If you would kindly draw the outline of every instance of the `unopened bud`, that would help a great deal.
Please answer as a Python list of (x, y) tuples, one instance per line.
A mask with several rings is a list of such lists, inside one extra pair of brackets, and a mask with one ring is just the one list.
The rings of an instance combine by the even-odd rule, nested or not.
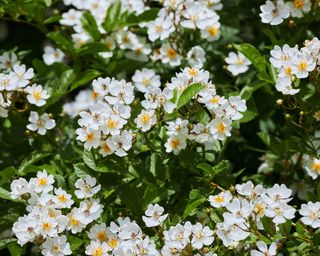
[(286, 114), (285, 117), (286, 119), (290, 119), (291, 117), (291, 115), (290, 114)]
[(276, 102), (277, 105), (279, 106), (283, 105), (283, 100), (282, 99), (278, 99)]

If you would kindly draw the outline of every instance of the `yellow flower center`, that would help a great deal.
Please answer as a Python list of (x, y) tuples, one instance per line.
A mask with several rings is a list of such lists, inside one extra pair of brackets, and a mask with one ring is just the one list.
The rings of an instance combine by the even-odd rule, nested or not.
[(47, 185), (47, 179), (45, 178), (39, 178), (38, 180), (38, 184), (39, 186), (43, 186)]
[(51, 228), (51, 224), (46, 222), (42, 224), (42, 228), (46, 231), (50, 230)]
[(118, 240), (115, 238), (113, 238), (108, 241), (108, 245), (113, 249), (117, 247), (118, 243)]
[(102, 150), (107, 153), (109, 153), (111, 150), (107, 143), (104, 143), (102, 146)]
[(92, 256), (102, 256), (103, 254), (103, 248), (102, 247), (98, 247), (94, 249), (92, 253)]
[(288, 67), (285, 68), (285, 72), (287, 75), (291, 75), (292, 73), (292, 68), (288, 66)]
[(105, 241), (106, 241), (107, 237), (107, 235), (105, 231), (101, 231), (97, 233), (97, 239), (102, 242)]
[(308, 65), (307, 64), (304, 60), (303, 62), (300, 62), (297, 67), (299, 67), (297, 68), (301, 71), (306, 71)]
[(59, 201), (63, 203), (67, 202), (68, 201), (67, 197), (63, 194), (61, 194), (57, 196)]
[(168, 48), (167, 52), (167, 56), (171, 59), (174, 59), (177, 55), (176, 51), (172, 48), (170, 48), (172, 47)]
[(208, 33), (213, 37), (217, 36), (219, 32), (219, 29), (218, 28), (214, 26), (210, 26), (207, 30)]
[(115, 129), (117, 125), (117, 122), (116, 121), (112, 119), (108, 119), (107, 122), (107, 127), (110, 129)]
[(313, 162), (312, 167), (311, 167), (313, 171), (320, 173), (320, 162)]
[(177, 148), (180, 144), (180, 140), (177, 138), (173, 138), (170, 143), (170, 146), (173, 148)]
[(197, 69), (192, 68), (188, 70), (188, 74), (192, 77), (196, 77), (194, 76), (198, 75), (198, 73), (199, 73)]
[(143, 84), (146, 86), (150, 85), (150, 80), (148, 79), (143, 79)]
[(56, 244), (56, 245), (53, 246), (52, 249), (53, 252), (58, 253), (61, 251), (61, 247), (60, 246)]
[(302, 9), (304, 6), (304, 0), (294, 0), (294, 4), (295, 8), (300, 9)]
[(93, 99), (97, 99), (97, 98), (99, 95), (99, 93), (95, 91), (93, 91), (91, 95), (91, 96)]
[(214, 104), (219, 102), (219, 98), (215, 96), (216, 97), (214, 97), (210, 99), (210, 103)]
[(94, 135), (95, 134), (91, 132), (87, 134), (86, 137), (86, 141), (90, 141), (89, 142), (93, 141), (95, 137)]
[(224, 133), (226, 129), (226, 126), (222, 123), (220, 123), (216, 125), (216, 129), (217, 129), (219, 133)]
[(156, 27), (155, 25), (155, 30), (159, 33), (163, 32), (163, 27), (161, 25), (157, 25)]
[(150, 115), (148, 114), (143, 114), (140, 119), (142, 123), (147, 124), (150, 120)]
[(217, 203), (223, 203), (225, 200), (223, 196), (219, 195), (218, 195), (214, 197), (214, 201)]
[(73, 216), (69, 219), (69, 223), (71, 226), (75, 226), (79, 224), (79, 221)]

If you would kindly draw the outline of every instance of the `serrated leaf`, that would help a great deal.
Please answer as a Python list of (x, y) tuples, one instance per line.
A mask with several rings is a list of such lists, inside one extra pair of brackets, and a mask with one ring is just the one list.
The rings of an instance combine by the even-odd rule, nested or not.
[(74, 45), (68, 38), (61, 34), (61, 32), (49, 32), (47, 35), (47, 37), (51, 39), (57, 46), (63, 50), (63, 51), (68, 52), (72, 54), (74, 53)]
[(195, 83), (190, 85), (183, 91), (178, 100), (177, 108), (179, 109), (185, 105), (197, 94), (203, 89), (205, 88), (205, 85), (200, 83)]
[(256, 69), (257, 71), (257, 75), (260, 80), (268, 82), (273, 84), (273, 81), (270, 76), (267, 72), (267, 62), (264, 56), (252, 45), (247, 43), (242, 43), (244, 44), (233, 44), (234, 48), (236, 49), (245, 55), (251, 62)]
[(93, 155), (91, 151), (85, 150), (83, 152), (83, 160), (86, 165), (93, 170), (96, 170), (97, 168), (95, 160)]
[(95, 19), (90, 12), (87, 11), (86, 13), (85, 11), (81, 17), (81, 23), (84, 29), (89, 33), (92, 38), (92, 39), (96, 41), (100, 39), (101, 35), (101, 34), (98, 27)]
[(37, 162), (50, 155), (50, 153), (46, 153), (34, 152), (27, 157), (23, 160), (18, 169), (18, 174), (22, 176), (25, 175), (25, 172), (27, 168)]

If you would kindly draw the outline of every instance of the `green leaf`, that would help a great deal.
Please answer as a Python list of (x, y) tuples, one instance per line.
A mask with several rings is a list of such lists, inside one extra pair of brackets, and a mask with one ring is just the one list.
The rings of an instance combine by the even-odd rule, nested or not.
[(70, 244), (70, 248), (73, 252), (74, 251), (78, 249), (82, 246), (83, 242), (83, 240), (75, 236), (69, 235), (68, 234), (67, 239)]
[(190, 85), (183, 91), (178, 100), (177, 108), (179, 109), (185, 105), (198, 93), (203, 89), (205, 88), (205, 85), (200, 83), (195, 83)]
[(273, 235), (276, 233), (275, 226), (270, 218), (266, 217), (263, 217), (261, 220), (264, 228), (268, 234)]
[(22, 246), (18, 245), (16, 241), (14, 242), (12, 242), (7, 245), (7, 247), (9, 251), (11, 256), (20, 256), (25, 254), (25, 249), (26, 251), (25, 247), (20, 247)]
[(247, 108), (246, 112), (243, 113), (243, 117), (240, 119), (240, 123), (244, 123), (248, 122), (252, 120), (258, 115), (258, 111), (255, 103), (252, 97), (246, 104), (247, 104)]
[(234, 48), (236, 49), (242, 53), (251, 61), (253, 65), (256, 69), (258, 74), (257, 75), (260, 80), (273, 84), (273, 81), (270, 76), (267, 72), (267, 62), (264, 56), (252, 45), (247, 43), (242, 43), (244, 44), (233, 44)]
[(111, 32), (117, 28), (117, 24), (121, 13), (121, 3), (122, 2), (118, 1), (114, 3), (110, 5), (110, 6), (107, 10), (105, 19), (103, 23), (102, 22), (102, 27), (104, 28), (106, 32), (110, 33)]
[(91, 151), (85, 150), (83, 152), (83, 160), (86, 165), (93, 170), (96, 170), (97, 168), (95, 160), (93, 155)]
[(268, 146), (270, 145), (270, 140), (271, 142), (270, 136), (262, 131), (261, 131), (257, 133), (258, 135), (264, 143)]
[(56, 16), (51, 16), (48, 18), (43, 22), (45, 25), (58, 22), (60, 21), (61, 17), (60, 15), (54, 15)]
[(53, 41), (54, 41), (55, 44), (64, 51), (73, 54), (74, 52), (74, 44), (66, 37), (60, 32), (49, 32), (47, 35), (47, 37)]
[(18, 175), (24, 176), (26, 173), (27, 168), (37, 162), (50, 155), (50, 153), (46, 153), (36, 152), (36, 151), (32, 153), (27, 157), (23, 160), (18, 169)]
[(81, 18), (81, 22), (84, 29), (89, 33), (92, 38), (92, 39), (96, 41), (100, 39), (101, 35), (101, 34), (98, 27), (95, 19), (90, 12), (86, 11), (87, 12), (84, 12)]
[(133, 13), (129, 15), (128, 16), (125, 22), (125, 25), (128, 26), (132, 26), (137, 25), (143, 22), (146, 22), (151, 21), (156, 19), (158, 14), (159, 10), (158, 8), (152, 8), (148, 10), (137, 16)]
[(7, 247), (7, 245), (13, 242), (15, 242), (18, 240), (14, 238), (7, 238), (5, 239), (1, 239), (0, 242), (0, 250), (1, 250)]
[(99, 76), (101, 73), (95, 70), (88, 70), (82, 75), (81, 79), (76, 82), (72, 84), (71, 89), (70, 88), (69, 92), (74, 90), (81, 86), (86, 84), (90, 82), (95, 78)]
[(10, 192), (5, 189), (1, 187), (0, 188), (0, 198), (7, 200), (12, 200), (11, 195), (10, 197)]
[(85, 164), (81, 163), (76, 163), (78, 164), (74, 164), (73, 167), (74, 167), (76, 176), (81, 179), (85, 179), (90, 176), (89, 172), (88, 172)]
[(244, 86), (239, 95), (242, 99), (249, 100), (252, 96), (253, 92), (254, 92), (264, 86), (268, 84), (266, 83), (262, 82), (264, 83), (259, 83), (257, 84)]
[(205, 197), (201, 195), (199, 190), (192, 190), (190, 193), (188, 203), (185, 209), (182, 217), (183, 219), (189, 216), (190, 216), (194, 215), (197, 211), (197, 207), (202, 204), (202, 203), (206, 201), (206, 199)]

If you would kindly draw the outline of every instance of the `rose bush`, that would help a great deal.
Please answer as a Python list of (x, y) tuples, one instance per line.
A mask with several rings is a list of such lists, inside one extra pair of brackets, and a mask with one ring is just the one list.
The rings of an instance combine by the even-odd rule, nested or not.
[(320, 240), (320, 150), (320, 41), (319, 36), (320, 4), (318, 0), (231, 1), (211, 0), (109, 0), (0, 0), (0, 207), (0, 255), (45, 255), (49, 256), (80, 255), (104, 256), (109, 255), (319, 255)]

